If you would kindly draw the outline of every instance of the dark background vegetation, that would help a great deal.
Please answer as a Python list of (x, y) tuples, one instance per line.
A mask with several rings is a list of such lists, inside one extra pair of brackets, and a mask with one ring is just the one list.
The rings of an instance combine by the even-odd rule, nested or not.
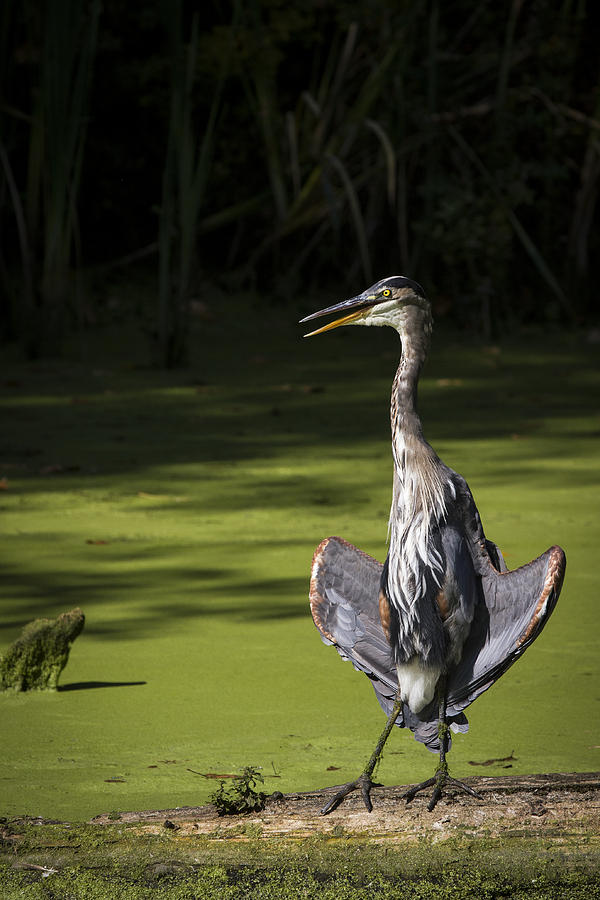
[[(599, 238), (594, 228), (600, 173), (600, 66), (597, 7), (588, 0), (397, 0), (255, 0), (125, 3), (120, 0), (4, 0), (0, 12), (0, 338), (20, 342), (31, 357), (59, 351), (65, 333), (97, 327), (115, 315), (136, 317), (153, 337), (156, 360), (169, 367), (184, 362), (190, 314), (216, 314), (232, 291), (304, 309), (307, 294), (330, 291), (341, 299), (386, 274), (402, 272), (420, 280), (433, 299), (436, 316), (488, 336), (533, 323), (545, 327), (590, 324), (596, 315), (593, 286), (598, 282)], [(120, 281), (144, 285), (126, 309), (111, 304), (111, 286)]]

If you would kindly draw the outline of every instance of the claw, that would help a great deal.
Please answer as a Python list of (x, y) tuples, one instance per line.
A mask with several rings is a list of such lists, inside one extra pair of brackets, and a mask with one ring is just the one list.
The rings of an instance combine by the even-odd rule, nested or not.
[(436, 805), (442, 794), (442, 786), (439, 784), (437, 784), (433, 792), (432, 797), (428, 805), (428, 811), (432, 812)]
[(448, 777), (448, 781), (449, 781), (457, 787), (463, 790), (478, 799), (483, 800), (483, 796), (468, 785), (461, 781), (450, 777)]
[(431, 778), (426, 781), (419, 784), (405, 792), (401, 797), (401, 799), (405, 799), (407, 804), (413, 800), (417, 793), (431, 786), (435, 783), (436, 779), (435, 778)]
[(370, 797), (370, 792), (373, 785), (368, 775), (366, 781), (363, 776), (361, 787), (361, 792), (364, 804), (368, 812), (372, 812), (372, 803)]
[(442, 795), (443, 790), (447, 785), (451, 785), (481, 800), (483, 799), (482, 795), (466, 784), (448, 775), (447, 771), (443, 770), (437, 770), (435, 776), (415, 786), (404, 793), (400, 799), (405, 799), (407, 804), (413, 800), (417, 793), (434, 785), (435, 787), (427, 809), (432, 812)]
[(370, 794), (372, 788), (382, 786), (372, 781), (369, 775), (363, 773), (359, 778), (344, 785), (324, 807), (320, 810), (320, 815), (326, 815), (336, 809), (351, 792), (360, 788), (362, 797), (366, 808), (370, 813), (373, 809)]

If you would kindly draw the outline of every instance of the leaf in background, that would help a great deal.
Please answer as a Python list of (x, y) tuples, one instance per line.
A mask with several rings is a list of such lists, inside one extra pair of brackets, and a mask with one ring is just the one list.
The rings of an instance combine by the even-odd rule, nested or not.
[(205, 778), (218, 780), (227, 779), (235, 779), (240, 777), (239, 774), (219, 773), (201, 773), (189, 768), (186, 770), (192, 773), (200, 775), (200, 776)]
[(481, 762), (477, 761), (469, 761), (469, 765), (476, 766), (490, 766), (499, 763), (517, 761), (517, 759), (514, 755), (514, 751), (511, 751), (511, 753), (509, 756), (502, 758), (492, 758)]

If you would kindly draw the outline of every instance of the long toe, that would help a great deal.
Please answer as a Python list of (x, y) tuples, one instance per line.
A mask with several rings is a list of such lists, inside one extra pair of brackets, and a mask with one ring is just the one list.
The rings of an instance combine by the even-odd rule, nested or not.
[(448, 775), (447, 771), (441, 770), (437, 770), (435, 776), (411, 788), (402, 795), (401, 799), (405, 799), (407, 804), (411, 802), (418, 793), (433, 786), (434, 788), (431, 798), (428, 804), (428, 810), (432, 812), (442, 795), (444, 788), (451, 786), (467, 793), (478, 799), (483, 799), (482, 795), (477, 792), (468, 785)]
[(450, 776), (447, 776), (447, 783), (451, 784), (463, 791), (480, 800), (484, 799), (482, 795), (478, 792), (465, 783), (461, 781)]
[(359, 778), (344, 785), (324, 807), (320, 811), (320, 815), (326, 815), (336, 809), (351, 792), (360, 789), (364, 804), (368, 811), (372, 812), (372, 803), (370, 797), (370, 793), (372, 788), (379, 785), (371, 780), (369, 775), (363, 773)]
[(437, 782), (435, 778), (430, 778), (425, 781), (414, 786), (407, 791), (402, 795), (401, 794), (401, 799), (405, 799), (407, 804), (411, 802), (415, 798), (416, 794), (430, 787)]

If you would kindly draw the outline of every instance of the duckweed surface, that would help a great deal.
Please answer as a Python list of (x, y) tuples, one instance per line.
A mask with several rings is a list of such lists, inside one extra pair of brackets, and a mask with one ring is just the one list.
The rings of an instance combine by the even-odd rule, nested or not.
[[(383, 723), (370, 684), (320, 641), (307, 609), (307, 585), (313, 548), (327, 534), (340, 534), (382, 560), (385, 555), (391, 472), (388, 402), (399, 347), (389, 329), (347, 329), (303, 342), (294, 320), (310, 309), (266, 313), (250, 302), (223, 309), (195, 335), (189, 369), (165, 373), (145, 367), (146, 346), (125, 328), (94, 335), (82, 356), (31, 363), (5, 357), (0, 369), (0, 400), (4, 424), (0, 438), (0, 495), (3, 572), (0, 625), (1, 653), (29, 620), (81, 606), (87, 619), (55, 694), (0, 694), (0, 812), (81, 821), (102, 812), (205, 804), (222, 776), (237, 774), (246, 766), (261, 767), (267, 792), (311, 789), (350, 780), (361, 768)], [(532, 335), (493, 347), (474, 344), (471, 338), (437, 332), (421, 384), (420, 405), (426, 435), (444, 460), (468, 478), (488, 535), (499, 544), (512, 568), (559, 542), (567, 551), (567, 576), (559, 605), (539, 641), (469, 712), (471, 732), (455, 739), (450, 759), (454, 775), (587, 771), (600, 769), (598, 616), (596, 567), (600, 472), (597, 350), (579, 334)], [(377, 775), (387, 785), (420, 780), (429, 776), (435, 761), (408, 733), (395, 731)]]

